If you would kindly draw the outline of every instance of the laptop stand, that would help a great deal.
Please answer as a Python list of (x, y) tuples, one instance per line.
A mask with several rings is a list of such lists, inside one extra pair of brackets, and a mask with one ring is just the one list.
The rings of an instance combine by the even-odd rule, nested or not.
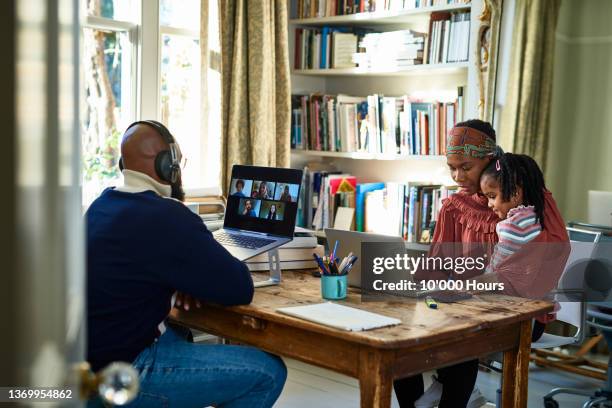
[(264, 281), (254, 282), (254, 287), (262, 287), (276, 285), (280, 284), (281, 280), (281, 267), (279, 254), (278, 247), (268, 251), (268, 257), (270, 274), (270, 278)]

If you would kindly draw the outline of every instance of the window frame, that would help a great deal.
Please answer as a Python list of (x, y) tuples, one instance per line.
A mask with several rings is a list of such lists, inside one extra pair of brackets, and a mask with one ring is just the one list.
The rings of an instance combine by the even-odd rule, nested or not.
[[(201, 47), (205, 46), (201, 41), (201, 31), (202, 27), (208, 27), (208, 22), (200, 21), (201, 26), (199, 30), (162, 25), (160, 19), (160, 0), (134, 0), (133, 9), (134, 22), (99, 16), (85, 15), (82, 28), (94, 29), (106, 31), (127, 33), (131, 47), (130, 60), (130, 78), (128, 111), (125, 116), (128, 123), (144, 118), (151, 118), (159, 121), (162, 116), (161, 91), (161, 63), (162, 41), (163, 35), (173, 35), (182, 36), (198, 40)], [(205, 175), (205, 164), (208, 158), (209, 134), (208, 129), (209, 125), (208, 94), (200, 96), (201, 103), (200, 134), (201, 148), (199, 153), (202, 159), (202, 177), (199, 181), (202, 187), (221, 187), (220, 180), (209, 179)], [(220, 51), (208, 49), (206, 67), (221, 74), (220, 57)], [(205, 86), (208, 73), (203, 71), (201, 63), (200, 70), (200, 79)], [(201, 86), (201, 92), (208, 87)], [(201, 2), (208, 7), (208, 2)]]
[[(87, 15), (85, 21), (81, 28), (117, 33), (126, 33), (131, 47), (129, 54), (130, 61), (129, 64), (130, 78), (138, 78), (139, 63), (138, 59), (139, 51), (138, 36), (139, 24), (121, 20), (110, 19), (105, 17), (93, 16)], [(128, 111), (126, 115), (127, 122), (134, 121), (138, 111), (138, 96), (137, 81), (130, 81), (129, 87), (122, 84), (122, 97), (125, 89), (129, 90), (129, 97), (127, 107)]]

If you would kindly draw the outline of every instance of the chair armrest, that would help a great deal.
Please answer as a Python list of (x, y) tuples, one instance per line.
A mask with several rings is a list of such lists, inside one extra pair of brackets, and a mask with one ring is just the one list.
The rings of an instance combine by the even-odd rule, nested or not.
[[(612, 332), (612, 315), (598, 311), (592, 310), (588, 310), (587, 315), (589, 318), (602, 320), (606, 323), (601, 322), (597, 322), (593, 320), (589, 319), (587, 323), (592, 326), (600, 329), (605, 331)], [(611, 324), (604, 324), (609, 323)]]
[(604, 320), (608, 322), (612, 323), (612, 315), (610, 314), (590, 309), (588, 310), (587, 311), (587, 315), (588, 317), (592, 317)]
[(581, 227), (593, 229), (597, 230), (601, 232), (612, 232), (612, 227), (602, 225), (586, 223), (582, 222), (571, 221), (567, 223), (568, 227)]

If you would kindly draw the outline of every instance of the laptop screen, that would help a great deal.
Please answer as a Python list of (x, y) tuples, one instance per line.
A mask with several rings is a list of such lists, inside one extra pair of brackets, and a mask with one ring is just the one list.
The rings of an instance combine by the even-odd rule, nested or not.
[(289, 237), (293, 236), (295, 226), (302, 175), (302, 170), (279, 168), (233, 165), (232, 174), (224, 223), (224, 228), (232, 228)]

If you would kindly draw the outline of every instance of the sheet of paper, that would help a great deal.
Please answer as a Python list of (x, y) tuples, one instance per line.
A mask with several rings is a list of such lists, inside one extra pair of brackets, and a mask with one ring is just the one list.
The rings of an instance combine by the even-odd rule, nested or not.
[(355, 209), (347, 207), (338, 207), (335, 218), (334, 223), (334, 229), (347, 230), (351, 230), (353, 222)]
[(402, 322), (398, 319), (392, 318), (378, 314), (330, 302), (316, 304), (282, 308), (277, 309), (278, 312), (320, 324), (348, 331), (361, 331), (396, 325)]

